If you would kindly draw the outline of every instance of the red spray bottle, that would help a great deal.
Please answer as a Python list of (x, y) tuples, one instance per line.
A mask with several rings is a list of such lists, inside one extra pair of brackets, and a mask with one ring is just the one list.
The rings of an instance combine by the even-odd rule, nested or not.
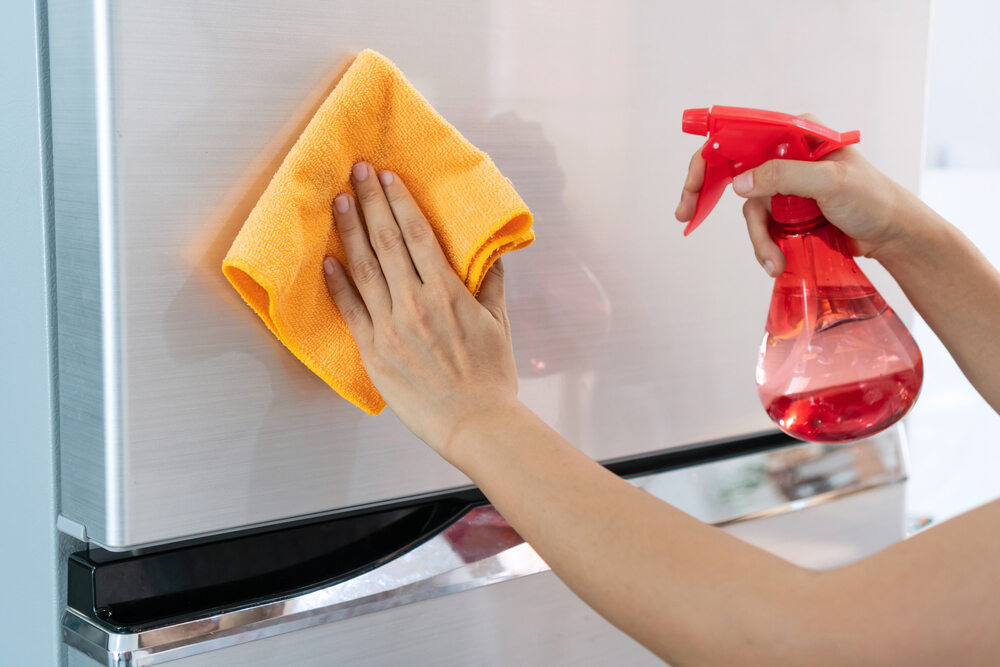
[[(788, 260), (785, 271), (776, 279), (756, 372), (758, 394), (767, 413), (785, 433), (814, 442), (844, 442), (869, 436), (891, 426), (904, 416), (919, 395), (923, 373), (921, 352), (906, 328), (854, 261), (845, 235), (824, 218), (815, 200), (778, 194), (772, 198), (771, 235)], [(813, 161), (860, 139), (859, 131), (841, 133), (795, 116), (754, 109), (718, 106), (684, 111), (683, 132), (709, 137), (701, 152), (706, 162), (705, 178), (694, 216), (683, 233), (689, 234), (707, 217), (734, 176), (774, 158)]]

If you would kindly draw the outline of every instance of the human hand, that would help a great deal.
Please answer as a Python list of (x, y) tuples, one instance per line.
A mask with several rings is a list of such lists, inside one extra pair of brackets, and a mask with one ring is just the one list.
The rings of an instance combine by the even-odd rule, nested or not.
[(431, 227), (397, 174), (383, 170), (377, 177), (370, 163), (358, 162), (352, 170), (352, 179), (361, 207), (350, 194), (339, 194), (334, 201), (334, 221), (345, 250), (353, 285), (340, 263), (332, 256), (323, 260), (328, 289), (358, 346), (367, 372), (389, 406), (407, 427), (447, 459), (449, 442), (463, 424), (493, 410), (517, 403), (517, 380), (504, 294), (503, 268), (499, 259), (485, 277), (477, 300), (450, 266)]
[[(785, 257), (769, 234), (770, 197), (776, 193), (814, 198), (826, 218), (848, 236), (855, 255), (877, 256), (880, 249), (894, 241), (902, 232), (897, 213), (907, 200), (915, 197), (876, 169), (854, 147), (844, 147), (816, 162), (772, 160), (739, 175), (733, 180), (733, 190), (747, 200), (742, 208), (757, 260), (773, 278), (780, 275), (785, 269)], [(691, 159), (688, 174), (675, 215), (680, 222), (687, 222), (693, 217), (705, 173), (705, 163), (699, 150)], [(818, 123), (816, 118), (806, 114), (804, 118)]]

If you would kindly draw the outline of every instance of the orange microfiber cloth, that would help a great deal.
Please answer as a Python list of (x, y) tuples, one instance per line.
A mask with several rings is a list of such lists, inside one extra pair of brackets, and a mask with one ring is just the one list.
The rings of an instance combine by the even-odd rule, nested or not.
[(365, 159), (378, 170), (387, 169), (398, 173), (426, 215), (456, 273), (474, 294), (494, 261), (506, 251), (522, 248), (533, 241), (532, 216), (522, 199), (485, 153), (473, 146), (432, 108), (386, 57), (368, 49), (359, 54), (294, 145), (239, 232), (222, 265), (223, 274), (284, 345), (337, 392), (370, 414), (377, 414), (386, 405), (365, 371), (357, 347), (327, 291), (322, 266), (324, 256), (333, 255), (346, 265), (344, 252), (332, 222), (332, 200), (338, 193), (351, 191), (350, 173), (353, 163)]

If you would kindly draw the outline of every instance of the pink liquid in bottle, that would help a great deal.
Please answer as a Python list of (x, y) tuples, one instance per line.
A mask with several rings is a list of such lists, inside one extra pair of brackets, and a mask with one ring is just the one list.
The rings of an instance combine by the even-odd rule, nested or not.
[(769, 416), (786, 434), (817, 442), (844, 442), (873, 435), (899, 421), (916, 400), (922, 381), (923, 370), (921, 353), (906, 328), (858, 267), (849, 253), (844, 235), (821, 217), (799, 223), (772, 223), (772, 235), (787, 257), (787, 269), (776, 281), (757, 367), (758, 394)]

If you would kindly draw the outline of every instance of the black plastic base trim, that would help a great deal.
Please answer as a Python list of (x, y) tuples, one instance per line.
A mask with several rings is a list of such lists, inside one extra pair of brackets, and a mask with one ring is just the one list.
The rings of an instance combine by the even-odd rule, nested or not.
[[(471, 487), (416, 500), (407, 500), (366, 510), (355, 509), (319, 519), (304, 520), (219, 538), (193, 541), (123, 554), (93, 548), (70, 555), (68, 571), (68, 606), (100, 625), (115, 632), (136, 632), (290, 597), (342, 581), (373, 569), (430, 539), (474, 507), (488, 502), (478, 489)], [(679, 451), (668, 451), (604, 462), (607, 468), (623, 477), (645, 475), (791, 445), (798, 442), (779, 432), (735, 441), (706, 444)]]
[(171, 549), (162, 549), (136, 556), (124, 556), (95, 548), (70, 555), (68, 574), (68, 606), (116, 632), (135, 632), (299, 594), (353, 577), (412, 549), (456, 520), (473, 504), (462, 496), (352, 516), (337, 518)]

